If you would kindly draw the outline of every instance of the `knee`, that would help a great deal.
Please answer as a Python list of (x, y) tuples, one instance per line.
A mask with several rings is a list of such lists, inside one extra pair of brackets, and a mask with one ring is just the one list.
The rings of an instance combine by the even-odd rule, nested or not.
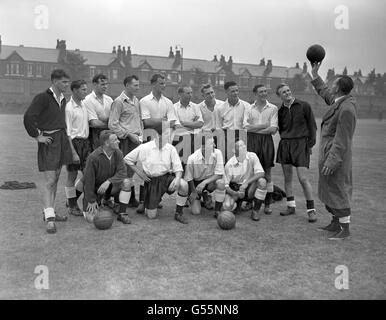
[(299, 176), (298, 178), (300, 183), (303, 185), (308, 183), (308, 178), (305, 176)]
[(227, 194), (224, 200), (223, 205), (223, 209), (227, 211), (232, 211), (234, 209), (235, 201), (232, 197)]
[(127, 178), (123, 180), (122, 186), (122, 190), (125, 191), (131, 191), (131, 189), (134, 185), (133, 181), (131, 180), (133, 179)]
[(189, 187), (187, 182), (183, 179), (181, 179), (180, 182), (180, 184), (178, 192), (182, 195), (188, 195)]
[(225, 190), (225, 183), (224, 179), (220, 179), (216, 181), (216, 189), (221, 190), (221, 191)]
[(194, 200), (191, 207), (191, 211), (193, 215), (199, 215), (201, 212), (201, 207), (200, 200)]
[(267, 180), (264, 178), (260, 178), (259, 180), (258, 178), (258, 183), (257, 185), (259, 189), (264, 190), (267, 188)]

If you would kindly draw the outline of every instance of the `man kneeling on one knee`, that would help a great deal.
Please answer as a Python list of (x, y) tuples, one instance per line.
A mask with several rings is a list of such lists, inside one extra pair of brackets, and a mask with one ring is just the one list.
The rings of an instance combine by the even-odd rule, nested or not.
[(196, 151), (188, 157), (185, 175), (185, 180), (189, 183), (190, 202), (192, 206), (192, 214), (200, 214), (201, 210), (201, 198), (202, 196), (204, 205), (208, 210), (213, 209), (211, 197), (210, 197), (209, 193), (214, 191), (215, 205), (215, 218), (220, 213), (225, 196), (225, 183), (223, 179), (224, 171), (224, 166), (223, 157), (221, 151), (215, 148), (213, 137), (209, 137), (202, 136), (202, 146)]
[(100, 146), (90, 154), (87, 160), (83, 178), (76, 184), (76, 188), (80, 191), (84, 191), (83, 208), (83, 212), (84, 216), (88, 222), (92, 222), (94, 216), (99, 206), (109, 203), (110, 198), (114, 196), (114, 201), (117, 205), (114, 211), (118, 213), (118, 220), (125, 224), (132, 223), (126, 211), (131, 195), (132, 180), (127, 178), (127, 174), (125, 165), (123, 161), (123, 155), (119, 148), (119, 141), (117, 137), (112, 131), (105, 130), (100, 133)]
[(249, 201), (253, 200), (253, 207), (251, 216), (252, 220), (257, 221), (260, 219), (260, 210), (261, 206), (264, 201), (267, 192), (266, 188), (267, 184), (264, 177), (265, 173), (256, 154), (252, 152), (248, 152), (245, 144), (241, 139), (235, 143), (234, 156), (229, 160), (225, 166), (225, 179), (226, 195), (223, 206), (225, 210), (235, 210), (234, 213), (239, 213), (241, 210), (241, 205), (243, 201)]
[[(189, 223), (183, 213), (183, 208), (186, 202), (188, 193), (188, 184), (182, 177), (183, 170), (180, 158), (175, 147), (170, 144), (170, 138), (171, 132), (170, 128), (164, 128), (161, 135), (154, 131), (156, 137), (151, 141), (140, 145), (135, 149), (128, 153), (124, 158), (125, 163), (137, 173), (140, 178), (144, 181), (144, 201), (145, 211), (148, 218), (153, 219), (157, 217), (157, 207), (165, 193), (171, 194), (177, 191), (175, 219), (179, 222), (184, 224)], [(139, 160), (142, 164), (142, 168), (136, 165)]]

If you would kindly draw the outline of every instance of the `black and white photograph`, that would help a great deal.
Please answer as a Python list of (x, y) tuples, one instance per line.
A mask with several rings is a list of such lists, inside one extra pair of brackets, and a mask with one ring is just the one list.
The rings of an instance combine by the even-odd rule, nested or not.
[(134, 300), (142, 303), (137, 319), (228, 316), (248, 318), (241, 302), (269, 300), (386, 300), (386, 40), (386, 2), (382, 0), (108, 0), (0, 0), (0, 300)]

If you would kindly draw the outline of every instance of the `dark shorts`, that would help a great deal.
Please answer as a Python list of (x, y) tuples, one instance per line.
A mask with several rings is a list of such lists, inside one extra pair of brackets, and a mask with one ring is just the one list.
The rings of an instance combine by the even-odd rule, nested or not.
[(304, 138), (284, 139), (280, 140), (277, 152), (277, 157), (276, 162), (282, 164), (288, 164), (292, 165), (296, 167), (304, 167), (309, 168), (310, 158), (310, 149), (307, 142), (307, 138), (305, 136)]
[[(241, 200), (248, 201), (253, 199), (254, 198), (254, 194), (257, 187), (257, 181), (255, 181), (250, 184), (249, 184), (247, 189), (245, 193), (245, 195), (243, 199), (238, 199)], [(235, 182), (231, 182), (230, 181), (229, 186), (233, 191), (239, 191), (241, 184), (233, 183)]]
[(67, 134), (65, 128), (58, 131), (50, 134), (43, 133), (44, 136), (50, 136), (53, 142), (46, 146), (44, 143), (38, 143), (38, 168), (40, 172), (49, 171), (55, 171), (59, 169), (64, 165), (72, 164), (72, 153), (70, 145)]
[(89, 138), (92, 150), (93, 151), (100, 146), (99, 137), (101, 132), (105, 130), (109, 130), (106, 128), (94, 128), (90, 127), (89, 130)]
[[(212, 182), (208, 184), (207, 184), (203, 190), (203, 191), (205, 190), (211, 193), (212, 192), (216, 189), (216, 182)], [(196, 187), (203, 181), (205, 180), (193, 180), (194, 186)], [(190, 187), (189, 186), (189, 195), (192, 191)], [(199, 198), (200, 200), (200, 197)]]
[[(123, 154), (123, 156), (125, 156), (130, 152), (135, 149), (138, 145), (133, 142), (128, 138), (124, 139), (119, 139), (120, 142), (119, 147)], [(132, 178), (135, 172), (128, 166), (126, 166), (127, 170), (127, 176)]]
[(168, 173), (164, 175), (157, 177), (153, 177), (150, 182), (144, 182), (144, 204), (145, 208), (150, 209), (156, 209), (158, 205), (161, 201), (162, 197), (165, 193), (172, 194), (174, 192), (169, 192), (168, 188), (174, 179), (176, 175)]
[(272, 135), (258, 134), (259, 133), (247, 132), (247, 149), (249, 152), (253, 152), (257, 155), (262, 166), (265, 171), (268, 168), (274, 167), (274, 159), (275, 153), (273, 140)]
[[(122, 188), (122, 183), (112, 183), (114, 184), (110, 184), (109, 188), (106, 191), (104, 195), (101, 195), (97, 193), (98, 188), (99, 190), (100, 185), (97, 186), (94, 191), (97, 195), (97, 199), (96, 202), (101, 206), (101, 202), (102, 198), (103, 198), (107, 200), (112, 196), (117, 199), (115, 199), (117, 204), (119, 202), (118, 198), (120, 192)], [(83, 202), (83, 211), (86, 211), (88, 203), (90, 203), (90, 202), (84, 195)]]
[(67, 166), (67, 170), (70, 171), (76, 171), (80, 170), (83, 171), (85, 167), (87, 158), (88, 156), (91, 152), (91, 147), (90, 142), (88, 138), (84, 139), (80, 138), (74, 138), (72, 141), (74, 148), (78, 155), (80, 159), (80, 160), (79, 164), (72, 163), (68, 165)]

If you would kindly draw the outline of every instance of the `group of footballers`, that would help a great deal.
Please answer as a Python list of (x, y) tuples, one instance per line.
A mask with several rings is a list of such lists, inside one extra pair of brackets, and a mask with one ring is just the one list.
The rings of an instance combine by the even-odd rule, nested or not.
[[(24, 125), (29, 135), (38, 141), (38, 170), (44, 173), (44, 208), (43, 212), (47, 233), (56, 233), (55, 221), (66, 221), (68, 216), (56, 213), (54, 207), (58, 181), (63, 164), (68, 169), (65, 190), (69, 215), (84, 216), (90, 223), (100, 206), (110, 206), (117, 215), (117, 219), (126, 225), (132, 223), (126, 208), (135, 206), (137, 214), (144, 214), (150, 219), (157, 218), (157, 209), (162, 208), (162, 195), (177, 192), (174, 219), (183, 224), (189, 223), (183, 208), (190, 206), (192, 214), (200, 214), (202, 205), (209, 210), (214, 210), (214, 218), (223, 210), (230, 210), (236, 214), (243, 210), (251, 210), (251, 220), (258, 221), (262, 213), (271, 214), (273, 186), (271, 171), (275, 161), (275, 150), (272, 136), (279, 130), (281, 139), (277, 149), (276, 162), (281, 164), (284, 174), (287, 209), (279, 215), (286, 216), (294, 214), (296, 205), (292, 189), (293, 166), (304, 192), (309, 223), (317, 220), (310, 182), (307, 177), (311, 151), (316, 141), (316, 125), (312, 109), (308, 103), (294, 98), (288, 85), (283, 83), (277, 87), (276, 94), (283, 100), (280, 108), (267, 101), (267, 88), (261, 84), (254, 86), (255, 101), (251, 104), (240, 99), (237, 83), (231, 81), (224, 84), (227, 101), (217, 100), (211, 84), (202, 85), (201, 92), (204, 100), (199, 105), (192, 102), (192, 87), (184, 84), (178, 88), (179, 101), (174, 104), (163, 94), (166, 87), (165, 76), (155, 73), (150, 80), (152, 91), (140, 100), (136, 96), (139, 90), (139, 79), (136, 75), (126, 76), (122, 93), (114, 100), (106, 94), (109, 79), (101, 73), (92, 78), (93, 90), (89, 95), (86, 80), (71, 81), (65, 71), (57, 69), (51, 73), (52, 85), (48, 90), (36, 96), (24, 115)], [(134, 173), (140, 178), (139, 202), (135, 196)], [(68, 102), (64, 96), (69, 86), (72, 94)], [(78, 205), (78, 198), (83, 194), (82, 210)]]

